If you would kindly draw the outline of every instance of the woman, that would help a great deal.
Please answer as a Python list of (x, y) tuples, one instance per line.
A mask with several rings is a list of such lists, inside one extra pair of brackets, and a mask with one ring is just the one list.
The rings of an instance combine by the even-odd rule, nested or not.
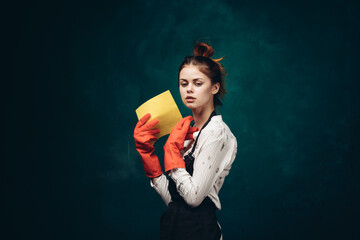
[[(223, 76), (224, 70), (219, 61), (223, 59), (210, 59), (214, 51), (212, 47), (204, 43), (199, 43), (194, 46), (194, 56), (187, 56), (179, 68), (179, 89), (183, 104), (192, 110), (193, 117), (189, 116), (178, 122), (172, 130), (164, 148), (164, 167), (169, 179), (163, 173), (158, 159), (150, 142), (156, 140), (155, 134), (160, 131), (154, 128), (159, 121), (155, 119), (147, 122), (151, 114), (146, 115), (140, 119), (135, 128), (134, 135), (136, 147), (141, 156), (146, 174), (151, 180), (151, 185), (160, 195), (168, 208), (161, 218), (161, 239), (208, 239), (222, 239), (221, 230), (215, 214), (216, 209), (220, 210), (221, 206), (218, 194), (236, 156), (237, 146), (236, 139), (228, 127), (223, 121), (221, 115), (216, 115), (214, 110), (216, 105), (221, 105), (220, 99), (225, 93)], [(191, 120), (194, 120), (194, 125), (190, 126)]]

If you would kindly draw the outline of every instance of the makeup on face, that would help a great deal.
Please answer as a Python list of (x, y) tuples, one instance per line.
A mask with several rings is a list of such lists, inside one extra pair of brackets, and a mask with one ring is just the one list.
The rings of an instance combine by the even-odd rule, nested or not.
[(188, 108), (193, 109), (206, 106), (213, 102), (212, 85), (211, 80), (195, 66), (191, 65), (185, 67), (180, 71), (179, 76), (179, 88), (181, 96), (183, 102)]

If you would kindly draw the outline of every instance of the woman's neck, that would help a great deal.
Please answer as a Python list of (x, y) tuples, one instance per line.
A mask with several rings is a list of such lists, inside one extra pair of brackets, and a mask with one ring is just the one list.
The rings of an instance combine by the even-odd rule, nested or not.
[(214, 107), (212, 105), (212, 107), (200, 109), (193, 109), (192, 111), (195, 124), (195, 127), (199, 128), (199, 130), (201, 129), (208, 119), (213, 111), (214, 111)]

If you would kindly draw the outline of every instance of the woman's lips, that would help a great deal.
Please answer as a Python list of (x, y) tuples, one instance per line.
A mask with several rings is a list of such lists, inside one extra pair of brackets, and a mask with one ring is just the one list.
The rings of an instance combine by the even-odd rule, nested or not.
[(193, 97), (186, 97), (185, 100), (189, 103), (191, 103), (195, 101), (195, 98)]

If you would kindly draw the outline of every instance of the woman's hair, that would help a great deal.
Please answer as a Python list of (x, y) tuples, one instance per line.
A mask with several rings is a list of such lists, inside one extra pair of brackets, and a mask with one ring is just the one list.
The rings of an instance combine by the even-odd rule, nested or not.
[(225, 74), (225, 70), (219, 62), (225, 57), (219, 59), (215, 59), (209, 58), (214, 54), (214, 49), (209, 45), (205, 43), (199, 42), (194, 44), (194, 56), (187, 56), (181, 64), (179, 69), (179, 73), (185, 66), (192, 65), (196, 66), (199, 70), (201, 72), (211, 79), (212, 84), (220, 83), (220, 88), (217, 94), (214, 95), (214, 106), (222, 106), (220, 99), (223, 99), (225, 94), (226, 94), (224, 78)]

